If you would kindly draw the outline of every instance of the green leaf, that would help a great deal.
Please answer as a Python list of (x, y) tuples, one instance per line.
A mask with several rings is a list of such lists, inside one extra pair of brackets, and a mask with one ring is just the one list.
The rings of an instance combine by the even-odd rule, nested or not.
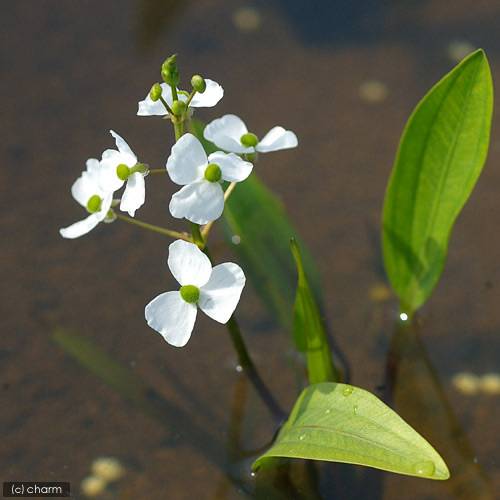
[(392, 285), (401, 300), (403, 310), (411, 314), (426, 301), (438, 281), (444, 267), (449, 239), (454, 222), (471, 193), (484, 164), (488, 150), (493, 101), (493, 90), (490, 70), (484, 51), (478, 50), (463, 61), (433, 87), (418, 105), (410, 117), (402, 136), (398, 152), (386, 193), (383, 214), (383, 250), (385, 267)]
[(307, 387), (299, 397), (288, 420), (280, 431), (274, 444), (266, 453), (254, 462), (253, 469), (258, 469), (268, 458), (275, 457), (299, 458), (340, 462), (362, 465), (402, 474), (431, 479), (443, 480), (449, 478), (449, 471), (443, 460), (430, 444), (394, 412), (375, 396), (365, 390), (345, 384), (329, 383), (322, 383)]
[[(294, 301), (295, 277), (294, 263), (289, 249), (290, 238), (294, 237), (300, 241), (296, 230), (291, 223), (281, 202), (254, 174), (238, 185), (226, 203), (222, 220), (225, 237), (242, 264), (248, 277), (264, 304), (283, 327), (292, 330), (292, 312)], [(321, 305), (321, 286), (318, 271), (310, 254), (301, 243), (303, 250), (304, 265), (317, 301)], [(190, 130), (202, 143), (208, 154), (218, 149), (214, 144), (204, 139), (203, 134), (204, 124), (198, 120), (191, 120)], [(235, 236), (239, 237), (239, 244), (234, 244), (232, 238)]]
[(340, 380), (332, 362), (332, 356), (322, 318), (314, 297), (311, 291), (302, 261), (300, 250), (296, 241), (291, 239), (291, 249), (296, 265), (298, 277), (297, 288), (294, 310), (294, 317), (293, 332), (295, 342), (299, 350), (306, 353), (309, 381), (312, 384), (323, 382), (331, 382)]

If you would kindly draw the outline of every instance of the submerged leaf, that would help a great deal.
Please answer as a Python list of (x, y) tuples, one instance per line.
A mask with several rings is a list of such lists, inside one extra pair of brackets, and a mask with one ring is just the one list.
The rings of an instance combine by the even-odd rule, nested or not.
[(306, 353), (308, 370), (309, 382), (313, 384), (321, 382), (331, 382), (339, 380), (333, 364), (331, 351), (329, 347), (325, 327), (305, 272), (299, 247), (296, 241), (291, 239), (291, 250), (296, 264), (298, 276), (296, 298), (294, 308), (294, 319), (293, 330), (295, 343), (299, 350)]
[(493, 102), (493, 90), (490, 70), (484, 51), (478, 50), (468, 57), (435, 85), (419, 104), (409, 119), (403, 134), (385, 197), (383, 216), (383, 251), (385, 268), (392, 285), (401, 300), (402, 308), (410, 314), (426, 301), (438, 281), (444, 266), (450, 234), (454, 223), (462, 208), (469, 197), (484, 164), (488, 150)]
[(269, 458), (274, 457), (298, 458), (342, 462), (367, 466), (398, 473), (424, 478), (442, 480), (450, 478), (448, 468), (440, 456), (429, 443), (393, 411), (374, 395), (362, 389), (350, 385), (333, 383), (323, 383), (308, 386), (298, 398), (288, 420), (279, 433), (273, 446), (252, 465), (255, 471)]

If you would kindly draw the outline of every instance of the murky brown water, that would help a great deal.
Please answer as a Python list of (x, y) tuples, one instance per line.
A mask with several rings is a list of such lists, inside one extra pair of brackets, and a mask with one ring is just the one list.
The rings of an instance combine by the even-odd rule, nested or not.
[[(337, 341), (350, 361), (354, 383), (380, 394), (396, 309), (393, 301), (378, 303), (370, 299), (370, 290), (383, 280), (376, 237), (384, 190), (404, 121), (421, 95), (454, 64), (449, 55), (451, 41), (465, 42), (487, 49), (495, 81), (500, 79), (499, 5), (496, 1), (446, 0), (382, 2), (312, 2), (174, 1), (70, 2), (42, 0), (2, 2), (0, 21), (1, 154), (5, 162), (1, 174), (2, 341), (0, 345), (1, 407), (0, 480), (70, 480), (76, 496), (95, 456), (116, 456), (127, 466), (127, 474), (101, 498), (138, 499), (246, 498), (254, 486), (248, 475), (249, 458), (242, 460), (237, 436), (243, 432), (243, 450), (265, 446), (275, 429), (267, 411), (234, 368), (236, 360), (224, 328), (201, 316), (190, 344), (181, 351), (168, 346), (143, 321), (144, 304), (174, 284), (164, 265), (168, 241), (117, 222), (76, 241), (62, 241), (57, 230), (81, 215), (68, 190), (89, 156), (98, 155), (112, 144), (109, 127), (123, 135), (144, 162), (162, 167), (172, 144), (171, 131), (160, 119), (135, 117), (136, 105), (156, 78), (163, 57), (178, 51), (184, 76), (199, 72), (222, 83), (227, 94), (216, 108), (197, 113), (206, 121), (231, 111), (240, 114), (259, 134), (278, 123), (297, 131), (299, 149), (266, 156), (258, 165), (259, 174), (281, 198), (316, 259), (323, 276), (328, 318)], [(396, 409), (432, 442), (450, 464), (455, 480), (439, 483), (333, 464), (320, 466), (316, 487), (302, 489), (301, 498), (467, 499), (490, 498), (500, 489), (498, 422), (500, 396), (463, 396), (449, 382), (459, 370), (480, 374), (500, 370), (500, 235), (499, 229), (500, 149), (496, 119), (488, 163), (469, 204), (457, 224), (444, 277), (423, 312), (418, 338), (411, 331), (392, 344), (394, 359), (400, 360), (394, 398)], [(58, 326), (79, 332), (135, 372), (168, 402), (162, 422), (146, 416), (81, 367), (50, 340)], [(249, 286), (237, 312), (256, 363), (284, 407), (290, 408), (298, 391), (290, 361), (290, 341), (287, 333), (274, 326)], [(139, 217), (152, 222), (164, 222), (173, 185), (157, 178)], [(218, 261), (226, 255), (220, 234), (215, 234), (212, 247)], [(292, 478), (304, 473), (300, 464), (293, 464)], [(257, 486), (258, 498), (275, 498)], [(287, 489), (284, 498), (300, 497)]]

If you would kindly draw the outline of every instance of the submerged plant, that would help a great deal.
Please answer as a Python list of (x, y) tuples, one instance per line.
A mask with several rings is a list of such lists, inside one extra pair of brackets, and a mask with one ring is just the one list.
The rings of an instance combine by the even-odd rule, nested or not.
[[(139, 103), (138, 116), (164, 116), (172, 122), (176, 141), (164, 168), (152, 169), (140, 162), (124, 140), (112, 131), (118, 150), (105, 150), (100, 160), (92, 159), (72, 188), (73, 197), (90, 212), (87, 218), (60, 231), (64, 238), (78, 238), (102, 222), (122, 220), (175, 239), (169, 246), (168, 265), (181, 289), (160, 294), (145, 307), (146, 322), (170, 344), (180, 348), (187, 343), (193, 330), (198, 308), (218, 322), (226, 325), (242, 368), (273, 415), (282, 423), (284, 414), (259, 375), (250, 356), (234, 314), (248, 275), (264, 302), (282, 324), (293, 332), (294, 347), (306, 357), (309, 386), (305, 387), (269, 450), (254, 462), (254, 470), (272, 467), (277, 456), (358, 464), (418, 477), (443, 480), (450, 476), (446, 463), (428, 442), (382, 401), (363, 389), (346, 384), (342, 370), (334, 361), (322, 313), (321, 293), (314, 264), (283, 211), (280, 204), (254, 173), (259, 154), (298, 146), (296, 134), (277, 125), (259, 140), (238, 116), (229, 114), (212, 121), (207, 127), (192, 118), (193, 108), (216, 106), (224, 91), (217, 82), (193, 75), (190, 90), (181, 89), (176, 56), (170, 56), (161, 66), (162, 83), (154, 83), (148, 96)], [(383, 255), (388, 276), (401, 302), (401, 320), (411, 320), (416, 310), (428, 299), (440, 276), (444, 264), (449, 236), (454, 222), (474, 186), (486, 158), (489, 141), (493, 93), (490, 71), (484, 52), (480, 50), (469, 56), (431, 89), (412, 114), (405, 129), (386, 194), (383, 216)], [(181, 189), (173, 195), (169, 205), (171, 216), (189, 221), (187, 233), (135, 220), (135, 214), (145, 201), (145, 185), (154, 174), (167, 174)], [(222, 216), (226, 236), (239, 239), (234, 247), (244, 269), (232, 262), (213, 266), (207, 244), (212, 225)], [(137, 404), (149, 407), (141, 384), (122, 384), (120, 372), (127, 381), (131, 376), (115, 365), (112, 376), (105, 375), (105, 356), (95, 354), (100, 364), (91, 368)], [(84, 343), (59, 335), (57, 341), (89, 367), (95, 353)], [(294, 262), (298, 280), (295, 297), (294, 291)], [(112, 198), (125, 185), (121, 200)], [(133, 394), (126, 386), (135, 386)], [(117, 210), (128, 212), (128, 218)]]

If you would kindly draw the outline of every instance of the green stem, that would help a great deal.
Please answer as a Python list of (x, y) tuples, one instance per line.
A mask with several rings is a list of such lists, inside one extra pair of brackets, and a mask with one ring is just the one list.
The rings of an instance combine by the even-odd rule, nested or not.
[(195, 244), (201, 249), (203, 250), (205, 247), (205, 241), (200, 230), (200, 226), (198, 224), (194, 223), (191, 222), (191, 229), (192, 239)]
[(166, 174), (167, 172), (166, 168), (160, 168), (156, 169), (149, 169), (148, 174), (152, 175), (159, 174)]
[(189, 242), (192, 242), (187, 234), (165, 228), (151, 224), (117, 213), (115, 214), (118, 219), (143, 228), (151, 231), (171, 237), (177, 239), (182, 239)]
[(169, 114), (173, 115), (173, 111), (172, 110), (168, 104), (162, 96), (158, 97), (166, 109)]
[(188, 108), (193, 98), (196, 93), (196, 90), (193, 90), (189, 96), (187, 101), (186, 102), (186, 109)]

